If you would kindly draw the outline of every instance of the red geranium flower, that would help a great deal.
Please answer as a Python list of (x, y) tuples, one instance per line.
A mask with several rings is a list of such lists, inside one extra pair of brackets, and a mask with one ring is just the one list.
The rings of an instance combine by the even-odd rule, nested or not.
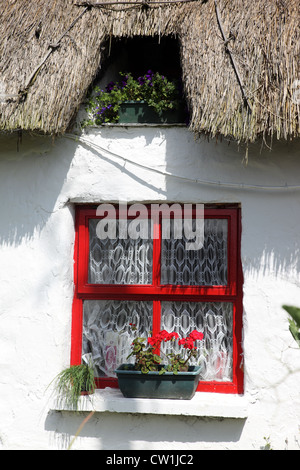
[[(175, 373), (182, 371), (188, 370), (188, 362), (192, 357), (196, 357), (196, 350), (195, 341), (203, 339), (203, 333), (196, 330), (194, 330), (185, 338), (179, 339), (179, 335), (176, 331), (170, 333), (165, 330), (162, 330), (152, 336), (148, 337), (147, 341), (151, 348), (145, 349), (144, 344), (146, 338), (136, 337), (132, 343), (133, 349), (132, 353), (128, 357), (134, 355), (136, 358), (135, 366), (136, 370), (140, 370), (144, 373), (155, 370), (159, 370), (161, 374), (167, 371), (172, 371)], [(182, 354), (176, 352), (164, 354), (163, 350), (155, 349), (160, 347), (161, 343), (174, 340), (174, 339), (178, 339), (178, 345), (184, 347), (182, 348), (186, 351)], [(162, 364), (162, 360), (167, 360), (168, 364)], [(136, 329), (135, 325), (131, 324), (132, 328)]]
[(189, 335), (190, 338), (194, 341), (198, 340), (202, 340), (203, 338), (203, 333), (201, 332), (196, 331), (198, 330), (193, 330)]

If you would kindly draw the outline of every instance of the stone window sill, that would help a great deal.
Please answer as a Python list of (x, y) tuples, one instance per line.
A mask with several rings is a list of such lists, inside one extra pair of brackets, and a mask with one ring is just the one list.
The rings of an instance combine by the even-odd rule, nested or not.
[[(243, 419), (247, 418), (247, 402), (244, 396), (229, 394), (225, 394), (196, 392), (195, 396), (190, 400), (177, 400), (124, 398), (121, 392), (117, 389), (105, 388), (107, 389), (97, 389), (93, 395), (80, 397), (79, 411), (89, 411), (104, 412), (164, 415), (176, 415), (206, 417), (238, 418)], [(69, 410), (61, 406), (54, 409), (58, 411)]]

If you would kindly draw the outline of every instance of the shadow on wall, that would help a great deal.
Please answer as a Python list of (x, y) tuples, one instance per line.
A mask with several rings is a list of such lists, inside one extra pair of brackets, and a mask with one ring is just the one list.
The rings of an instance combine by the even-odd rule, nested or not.
[[(211, 443), (215, 444), (214, 449), (220, 444), (220, 448), (226, 448), (226, 443), (239, 442), (245, 423), (245, 419), (226, 419), (190, 417), (171, 417), (152, 415), (134, 415), (113, 413), (95, 413), (85, 425), (72, 446), (73, 449), (84, 447), (88, 449), (103, 450), (178, 450), (182, 449), (189, 450), (209, 448)], [(51, 446), (61, 449), (68, 448), (79, 427), (88, 414), (83, 412), (79, 414), (52, 411), (48, 415), (45, 422), (45, 430), (51, 433)], [(84, 441), (79, 438), (90, 438)]]
[(300, 223), (299, 211), (300, 205), (300, 190), (296, 192), (278, 195), (272, 194), (264, 196), (263, 200), (257, 196), (245, 204), (243, 209), (243, 238), (242, 247), (243, 265), (244, 273), (254, 278), (269, 275), (281, 278), (292, 282), (299, 281), (300, 267), (300, 241), (299, 237)]
[[(270, 274), (276, 276), (284, 276), (293, 280), (300, 274), (300, 169), (299, 148), (300, 140), (293, 142), (275, 142), (272, 151), (261, 147), (261, 143), (249, 145), (248, 163), (244, 162), (245, 148), (234, 143), (208, 141), (204, 138), (195, 141), (190, 133), (187, 139), (168, 138), (166, 149), (166, 172), (187, 177), (189, 181), (180, 180), (170, 177), (166, 181), (166, 194), (177, 194), (177, 200), (216, 203), (240, 203), (242, 211), (242, 258), (244, 274), (254, 276)], [(190, 152), (186, 152), (188, 139)], [(182, 158), (173, 158), (178, 154)]]
[(37, 234), (45, 227), (49, 218), (60, 207), (57, 207), (58, 199), (74, 154), (74, 145), (64, 141), (62, 145), (49, 137), (23, 133), (21, 142), (18, 143), (18, 134), (0, 135), (0, 174), (1, 212), (0, 243), (9, 246), (15, 246)]
[[(37, 363), (36, 352), (38, 347), (46, 350), (48, 343), (42, 339), (46, 330), (45, 325), (47, 320), (52, 321), (52, 309), (57, 308), (55, 302), (60, 302), (61, 308), (69, 308), (70, 301), (67, 286), (72, 293), (72, 267), (74, 235), (72, 229), (74, 224), (72, 208), (66, 205), (66, 201), (59, 199), (73, 157), (75, 145), (54, 140), (49, 137), (29, 134), (24, 132), (17, 150), (18, 134), (0, 135), (0, 192), (1, 196), (0, 221), (0, 256), (1, 260), (0, 289), (1, 316), (3, 332), (3, 339), (9, 360), (9, 369), (12, 376), (19, 374), (27, 381), (27, 376), (34, 376), (37, 368), (31, 367), (18, 369), (20, 354), (26, 354), (27, 364)], [(29, 331), (32, 341), (27, 337), (24, 347), (22, 330), (31, 324)], [(45, 351), (44, 363), (51, 364), (52, 360)], [(14, 333), (11, 339), (8, 332), (10, 328), (14, 328)], [(69, 234), (65, 225), (71, 229)], [(20, 377), (16, 384), (23, 381)], [(69, 278), (69, 283), (62, 281)]]

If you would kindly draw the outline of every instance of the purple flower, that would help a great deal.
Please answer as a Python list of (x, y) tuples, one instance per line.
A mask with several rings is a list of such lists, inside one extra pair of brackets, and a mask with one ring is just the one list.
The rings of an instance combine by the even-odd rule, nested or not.
[(121, 82), (121, 89), (122, 89), (127, 86), (128, 75), (124, 76), (124, 77)]
[(151, 82), (154, 74), (151, 70), (148, 70), (146, 74), (146, 79), (150, 82)]
[(111, 91), (115, 86), (115, 82), (111, 81), (111, 83), (110, 81), (106, 87), (106, 91), (108, 92), (112, 92)]
[(138, 79), (137, 79), (139, 84), (142, 85), (146, 84), (145, 83), (145, 78), (143, 77), (138, 77)]
[[(100, 110), (95, 114), (100, 115), (102, 115), (103, 114), (113, 106), (110, 103), (109, 105), (102, 107), (101, 110)], [(95, 108), (98, 109), (100, 108)]]

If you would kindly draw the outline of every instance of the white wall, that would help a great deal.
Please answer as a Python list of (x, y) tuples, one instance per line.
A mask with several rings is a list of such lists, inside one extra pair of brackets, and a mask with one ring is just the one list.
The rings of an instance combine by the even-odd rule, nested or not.
[(244, 164), (245, 149), (240, 149), (233, 143), (198, 140), (185, 128), (177, 127), (164, 129), (155, 127), (134, 128), (107, 127), (99, 129), (91, 129), (80, 139), (73, 135), (53, 140), (47, 137), (24, 134), (18, 151), (16, 134), (0, 135), (0, 193), (1, 197), (0, 254), (0, 448), (7, 449), (65, 449), (86, 414), (76, 415), (71, 412), (53, 410), (50, 381), (69, 362), (71, 314), (73, 284), (74, 202), (128, 201), (239, 202), (242, 208), (242, 258), (244, 277), (244, 336), (245, 398), (248, 409), (247, 418), (199, 417), (107, 412), (97, 413), (89, 420), (73, 447), (83, 449), (258, 449), (265, 447), (267, 437), (274, 449), (300, 449), (300, 399), (300, 353), (288, 330), (287, 316), (281, 307), (284, 303), (300, 305), (300, 258), (299, 254), (300, 210), (300, 188), (280, 187), (300, 185), (299, 144), (276, 143), (272, 152), (260, 150), (260, 144), (250, 146), (248, 165)]

